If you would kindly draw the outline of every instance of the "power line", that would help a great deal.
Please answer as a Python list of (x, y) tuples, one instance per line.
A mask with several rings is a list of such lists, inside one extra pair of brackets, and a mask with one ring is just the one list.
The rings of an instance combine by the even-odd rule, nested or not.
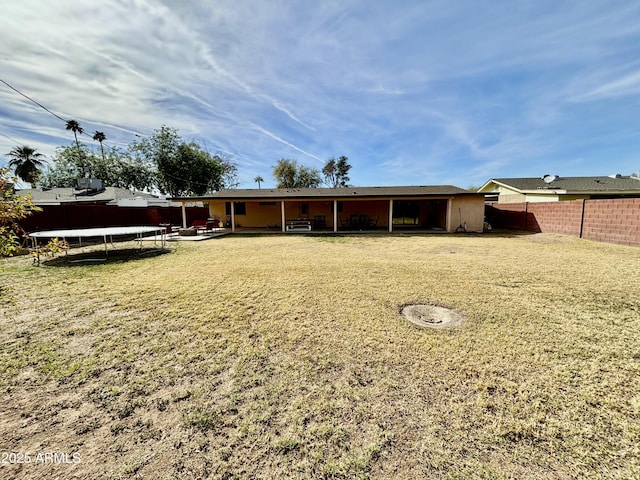
[[(53, 112), (32, 98), (25, 94), (20, 91), (4, 80), (5, 79), (0, 78), (0, 82), (7, 86), (15, 92), (24, 97), (58, 119), (68, 124), (69, 120), (63, 118), (57, 114)], [(165, 172), (162, 174), (177, 180), (187, 181), (188, 183), (189, 181), (185, 179)], [(193, 184), (204, 186), (209, 186), (209, 183), (200, 182), (196, 181), (191, 181), (189, 182)], [(94, 140), (92, 135), (81, 129), (78, 133), (86, 136)], [(8, 136), (0, 132), (0, 136), (1, 135), (15, 142), (16, 144), (21, 145), (20, 143)], [(98, 142), (108, 147), (110, 146), (107, 142)], [(136, 136), (141, 137), (137, 133)], [(111, 146), (112, 150), (115, 147)]]
[[(0, 77), (0, 82), (1, 82), (10, 88), (17, 93), (24, 97), (60, 120), (61, 120), (67, 124), (68, 120), (63, 118), (54, 112), (53, 112), (46, 107), (29, 96), (23, 93), (13, 86), (1, 78)], [(79, 133), (93, 139), (93, 136), (82, 129)], [(104, 145), (109, 146), (109, 143), (103, 142)], [(16, 140), (10, 139), (14, 141)]]
[(27, 95), (23, 93), (17, 89), (1, 78), (0, 77), (0, 82), (4, 83), (6, 85), (17, 93), (26, 98), (46, 111), (57, 118), (65, 122), (67, 122), (67, 120), (61, 117), (44, 106), (38, 102)]
[(0, 135), (7, 138), (8, 139), (12, 141), (18, 145), (21, 145), (21, 143), (9, 136), (1, 132), (0, 131)]

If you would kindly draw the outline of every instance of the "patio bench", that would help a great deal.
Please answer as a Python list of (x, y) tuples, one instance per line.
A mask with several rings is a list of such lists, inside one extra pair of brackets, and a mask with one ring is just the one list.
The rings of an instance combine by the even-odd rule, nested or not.
[(310, 231), (312, 230), (311, 226), (311, 222), (308, 220), (287, 220), (286, 225), (286, 232), (295, 231)]

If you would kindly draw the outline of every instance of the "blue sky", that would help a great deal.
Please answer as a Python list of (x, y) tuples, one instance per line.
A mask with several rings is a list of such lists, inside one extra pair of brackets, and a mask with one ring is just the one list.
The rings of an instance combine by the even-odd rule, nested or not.
[[(629, 174), (640, 170), (640, 3), (624, 1), (571, 1), (393, 0), (285, 1), (211, 0), (164, 1), (23, 0), (3, 3), (0, 21), (0, 77), (64, 118), (78, 120), (86, 132), (104, 131), (108, 145), (125, 146), (138, 134), (148, 135), (164, 124), (177, 128), (185, 140), (196, 140), (212, 152), (222, 152), (237, 164), (241, 188), (255, 188), (254, 177), (260, 175), (272, 187), (271, 169), (279, 158), (289, 158), (319, 169), (328, 157), (349, 156), (353, 185), (480, 185), (490, 178), (553, 175), (567, 176)], [(0, 155), (20, 144), (29, 144), (50, 157), (57, 146), (70, 144), (73, 139), (63, 123), (0, 83)]]

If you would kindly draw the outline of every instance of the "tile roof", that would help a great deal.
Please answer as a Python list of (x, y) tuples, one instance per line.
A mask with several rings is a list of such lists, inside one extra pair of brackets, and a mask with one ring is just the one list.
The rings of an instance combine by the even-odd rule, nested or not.
[(363, 187), (327, 188), (253, 189), (236, 189), (224, 190), (203, 196), (195, 197), (175, 197), (171, 200), (181, 200), (202, 201), (218, 199), (253, 199), (258, 200), (263, 199), (300, 198), (378, 198), (432, 196), (445, 196), (476, 193), (461, 188), (449, 185), (442, 186), (407, 186), (385, 187)]
[(490, 181), (512, 187), (520, 191), (563, 190), (567, 192), (579, 192), (583, 193), (596, 192), (635, 192), (640, 193), (640, 179), (628, 176), (621, 176), (611, 177), (607, 176), (585, 177), (559, 177), (547, 184), (542, 178), (497, 178)]

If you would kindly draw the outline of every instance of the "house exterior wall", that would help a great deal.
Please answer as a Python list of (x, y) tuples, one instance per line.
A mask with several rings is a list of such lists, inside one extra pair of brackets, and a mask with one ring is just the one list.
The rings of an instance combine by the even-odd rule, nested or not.
[(561, 195), (559, 198), (560, 201), (567, 201), (578, 200), (589, 199), (592, 197), (589, 195)]
[(480, 191), (480, 193), (494, 192), (498, 192), (498, 203), (518, 203), (526, 201), (525, 195), (504, 186), (492, 183)]
[[(236, 203), (245, 203), (245, 214), (238, 214), (237, 207), (235, 211), (235, 220), (236, 226), (241, 227), (257, 228), (281, 226), (281, 206), (279, 201), (268, 201), (262, 202), (248, 201), (246, 202), (233, 202)], [(211, 218), (218, 219), (224, 222), (230, 219), (226, 212), (226, 201), (209, 201), (209, 213)]]
[[(551, 194), (527, 194), (523, 195), (524, 199), (519, 201), (521, 202), (525, 201), (531, 203), (539, 203), (556, 202), (560, 200), (561, 198), (559, 195)], [(562, 199), (564, 199), (563, 195)]]
[(208, 201), (209, 213), (209, 218), (217, 219), (224, 223), (226, 219), (225, 206), (225, 201)]
[(377, 227), (388, 227), (389, 205), (389, 200), (362, 200), (346, 201), (341, 201), (342, 209), (338, 211), (338, 218), (339, 226), (351, 218), (351, 215), (367, 215), (375, 221), (377, 218)]
[(333, 216), (332, 209), (333, 201), (327, 200), (309, 201), (303, 200), (305, 201), (289, 200), (291, 201), (285, 201), (285, 220), (294, 219), (314, 220), (315, 217), (324, 217), (325, 225), (326, 228), (333, 227)]
[(447, 231), (454, 232), (461, 222), (465, 225), (468, 232), (483, 232), (484, 216), (485, 207), (483, 198), (479, 196), (477, 197), (455, 197), (451, 199), (451, 211), (450, 224)]
[[(400, 228), (440, 228), (454, 233), (462, 220), (469, 232), (482, 232), (484, 216), (484, 197), (479, 194), (448, 197), (402, 197), (393, 201), (413, 202), (418, 205), (417, 214), (417, 223), (408, 225), (395, 225), (395, 215), (393, 229)], [(338, 200), (337, 229), (348, 229), (350, 217), (366, 215), (378, 229), (389, 229), (389, 212), (390, 198), (343, 198)], [(240, 203), (245, 203), (245, 214), (240, 214), (235, 209), (235, 226), (250, 228), (282, 227), (282, 212), (281, 199), (267, 199), (259, 201), (254, 200), (242, 202), (240, 198)], [(334, 226), (333, 199), (299, 199), (291, 198), (285, 200), (285, 220), (298, 219), (306, 219), (314, 222), (312, 228), (317, 229), (316, 219), (324, 216), (324, 228), (333, 230)], [(219, 220), (224, 223), (230, 220), (225, 207), (229, 200), (212, 199), (207, 201), (209, 217)]]
[(281, 225), (281, 209), (280, 202), (245, 202), (245, 215), (239, 215), (236, 210), (235, 218), (237, 226), (246, 227), (275, 227)]
[[(263, 228), (269, 226), (281, 226), (281, 200), (265, 202), (250, 201), (246, 202), (246, 215), (235, 214), (236, 226), (252, 228)], [(348, 200), (339, 202), (338, 221), (338, 227), (353, 215), (367, 214), (370, 218), (378, 220), (378, 227), (388, 227), (388, 200)], [(333, 228), (333, 200), (285, 200), (285, 219), (306, 219), (313, 220), (318, 216), (324, 216), (326, 228)], [(209, 216), (224, 221), (227, 219), (225, 201), (209, 201)]]

